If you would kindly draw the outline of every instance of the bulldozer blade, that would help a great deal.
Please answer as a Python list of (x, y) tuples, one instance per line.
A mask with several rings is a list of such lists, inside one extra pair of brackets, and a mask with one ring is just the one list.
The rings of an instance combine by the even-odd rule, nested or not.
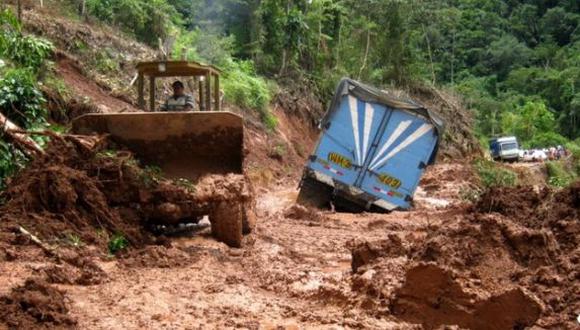
[(147, 113), (138, 113), (87, 114), (74, 120), (72, 126), (73, 133), (86, 135), (95, 134), (108, 134), (113, 141), (133, 152), (140, 161), (147, 165), (159, 166), (166, 176), (172, 178), (184, 178), (194, 182), (204, 175), (209, 174), (242, 173), (244, 152), (243, 151), (243, 120), (239, 115), (229, 112), (159, 112)]

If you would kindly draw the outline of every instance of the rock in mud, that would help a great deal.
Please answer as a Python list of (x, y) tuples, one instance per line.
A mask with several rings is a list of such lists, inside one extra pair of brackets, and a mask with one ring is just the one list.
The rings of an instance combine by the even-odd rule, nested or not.
[(320, 216), (317, 211), (299, 204), (294, 204), (286, 209), (284, 212), (284, 215), (286, 218), (298, 220), (311, 220), (315, 221), (320, 220)]

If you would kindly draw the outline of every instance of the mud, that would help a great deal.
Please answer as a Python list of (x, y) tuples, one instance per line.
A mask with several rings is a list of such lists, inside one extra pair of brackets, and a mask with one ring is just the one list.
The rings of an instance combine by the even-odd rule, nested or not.
[(69, 316), (69, 310), (66, 303), (66, 298), (64, 292), (53, 287), (44, 281), (36, 278), (32, 278), (25, 281), (24, 285), (14, 288), (10, 294), (6, 296), (0, 297), (0, 328), (4, 327), (12, 329), (65, 329), (76, 328), (77, 321), (73, 318)]
[(466, 292), (450, 271), (431, 264), (420, 264), (407, 271), (404, 285), (396, 291), (391, 307), (393, 314), (404, 320), (421, 324), (427, 328), (433, 328), (443, 325), (457, 325), (462, 328), (477, 329), (516, 329), (523, 328), (533, 325), (538, 318), (541, 311), (541, 305), (534, 299), (520, 289), (509, 290), (498, 295), (487, 298), (480, 297), (475, 292)]
[(193, 263), (200, 259), (194, 254), (190, 254), (180, 249), (162, 246), (148, 246), (143, 248), (129, 251), (121, 256), (121, 264), (128, 268), (163, 268), (184, 267)]
[[(152, 244), (133, 248), (112, 258), (99, 258), (89, 253), (89, 246), (60, 249), (66, 262), (58, 262), (26, 251), (34, 249), (33, 245), (0, 245), (17, 254), (17, 259), (0, 261), (0, 282), (9, 284), (1, 294), (10, 295), (9, 288), (20, 287), (22, 279), (38, 274), (67, 289), (69, 316), (77, 320), (79, 328), (244, 328), (323, 328), (406, 329), (459, 328), (484, 329), (492, 325), (499, 329), (534, 327), (549, 329), (573, 329), (580, 306), (578, 298), (579, 287), (577, 235), (572, 231), (578, 203), (578, 186), (559, 191), (517, 188), (494, 191), (496, 197), (506, 194), (519, 202), (513, 205), (532, 205), (541, 195), (536, 218), (520, 216), (507, 205), (490, 209), (488, 204), (468, 206), (457, 193), (459, 187), (470, 187), (473, 178), (463, 164), (441, 164), (431, 169), (425, 177), (423, 197), (449, 201), (446, 207), (434, 207), (429, 203), (420, 203), (411, 211), (385, 214), (324, 212), (295, 206), (297, 191), (293, 188), (258, 188), (257, 226), (240, 249), (233, 249), (211, 238), (209, 227), (193, 237), (155, 239)], [(204, 191), (218, 191), (222, 197), (237, 193), (235, 177), (226, 177), (206, 177), (195, 188), (199, 201), (212, 199), (212, 195), (202, 198)], [(83, 272), (83, 263), (74, 260), (91, 261), (100, 268), (103, 278), (87, 285), (78, 280)], [(126, 205), (124, 195), (108, 195), (109, 205)], [(119, 212), (124, 219), (130, 210)], [(124, 172), (124, 179), (132, 175)]]
[(359, 293), (359, 299), (375, 313), (391, 314), (403, 320), (429, 328), (450, 325), (473, 329), (487, 329), (492, 325), (497, 329), (522, 328), (535, 325), (547, 328), (574, 328), (575, 318), (580, 308), (579, 264), (578, 205), (579, 183), (560, 191), (547, 189), (539, 190), (532, 187), (498, 188), (484, 193), (480, 201), (463, 212), (447, 211), (449, 217), (430, 224), (426, 232), (402, 235), (390, 234), (388, 238), (374, 241), (362, 240), (348, 243), (352, 255), (353, 289)]
[(36, 159), (25, 169), (12, 178), (10, 188), (2, 193), (7, 202), (0, 207), (0, 231), (15, 244), (30, 244), (29, 240), (18, 231), (21, 226), (49, 244), (73, 240), (92, 245), (105, 246), (112, 235), (122, 234), (134, 248), (150, 244), (156, 241), (147, 228), (158, 223), (166, 225), (185, 221), (194, 222), (201, 216), (209, 214), (218, 203), (225, 201), (240, 204), (245, 203), (249, 205), (253, 196), (247, 180), (243, 175), (208, 175), (195, 182), (166, 179), (153, 169), (140, 166), (130, 152), (110, 149), (113, 145), (104, 137), (52, 136), (46, 154)]

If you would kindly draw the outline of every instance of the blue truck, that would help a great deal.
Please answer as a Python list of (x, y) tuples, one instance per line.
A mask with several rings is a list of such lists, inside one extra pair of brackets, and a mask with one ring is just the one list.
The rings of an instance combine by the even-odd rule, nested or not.
[(350, 79), (343, 79), (339, 84), (331, 105), (321, 121), (320, 127), (322, 131), (314, 151), (309, 157), (303, 173), (297, 201), (301, 204), (318, 207), (324, 207), (330, 204), (351, 211), (387, 211), (410, 208), (415, 190), (426, 167), (434, 162), (444, 127), (444, 121), (435, 113), (413, 101), (396, 98), (386, 92)]
[(516, 136), (507, 136), (505, 137), (498, 137), (490, 139), (489, 142), (491, 157), (496, 161), (504, 161), (513, 162), (518, 161), (520, 155), (520, 151), (518, 142)]

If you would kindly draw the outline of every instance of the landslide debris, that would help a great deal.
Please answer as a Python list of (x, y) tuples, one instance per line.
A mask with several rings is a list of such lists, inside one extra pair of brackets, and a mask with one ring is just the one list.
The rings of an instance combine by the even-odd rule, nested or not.
[(461, 97), (451, 91), (443, 90), (430, 86), (422, 84), (416, 84), (409, 87), (407, 91), (399, 90), (389, 90), (395, 97), (414, 100), (440, 115), (445, 120), (445, 131), (440, 142), (438, 157), (440, 159), (466, 159), (476, 156), (482, 156), (483, 154), (481, 147), (477, 139), (473, 133), (475, 124), (474, 112), (466, 108), (465, 104)]
[(41, 279), (34, 278), (30, 278), (21, 286), (14, 288), (9, 295), (0, 297), (0, 328), (15, 329), (56, 329), (54, 328), (66, 329), (75, 328), (77, 323), (75, 319), (68, 315), (69, 311), (65, 303), (65, 296), (64, 292), (53, 287)]
[(122, 234), (134, 248), (154, 243), (156, 239), (148, 229), (153, 225), (177, 223), (185, 219), (193, 222), (201, 216), (211, 213), (215, 206), (223, 202), (251, 202), (251, 192), (243, 175), (208, 175), (195, 184), (181, 180), (164, 179), (155, 168), (140, 166), (131, 153), (122, 149), (103, 136), (79, 136), (51, 134), (51, 140), (44, 155), (35, 159), (11, 180), (9, 187), (1, 196), (6, 201), (0, 208), (0, 240), (9, 240), (14, 244), (27, 243), (27, 238), (22, 236), (17, 229), (21, 226), (45, 242), (57, 243), (72, 237), (86, 244), (95, 245), (105, 248), (111, 235)]
[(427, 329), (447, 325), (456, 325), (462, 328), (483, 329), (519, 329), (534, 325), (546, 328), (575, 328), (577, 314), (580, 309), (580, 248), (580, 182), (560, 191), (547, 189), (539, 190), (525, 187), (495, 188), (484, 193), (479, 201), (453, 218), (428, 228), (424, 234), (390, 235), (385, 239), (373, 241), (359, 240), (350, 244), (352, 259), (352, 289), (359, 294), (359, 301), (373, 313), (381, 315), (392, 315), (407, 322), (420, 324)]

